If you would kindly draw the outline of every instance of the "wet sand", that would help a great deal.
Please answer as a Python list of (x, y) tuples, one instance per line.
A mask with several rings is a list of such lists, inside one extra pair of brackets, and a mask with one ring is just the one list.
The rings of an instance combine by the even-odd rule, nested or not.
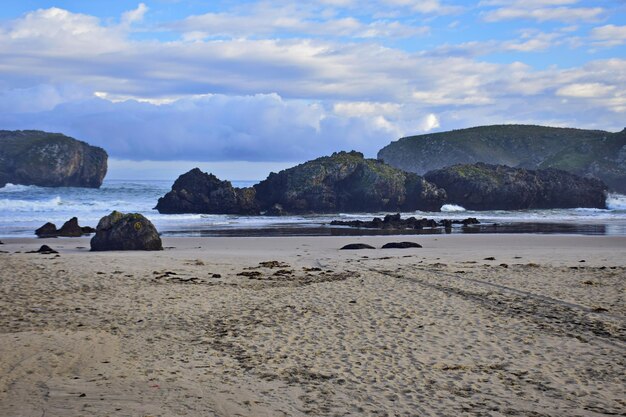
[[(0, 416), (241, 416), (452, 415), (591, 416), (626, 413), (626, 237), (596, 236), (478, 235), (420, 236), (232, 238), (164, 238), (164, 252), (88, 252), (89, 239), (3, 239), (0, 256)], [(391, 241), (414, 241), (424, 248), (347, 251), (337, 250), (346, 243), (368, 243), (378, 248)], [(58, 255), (30, 254), (44, 243), (59, 251)]]

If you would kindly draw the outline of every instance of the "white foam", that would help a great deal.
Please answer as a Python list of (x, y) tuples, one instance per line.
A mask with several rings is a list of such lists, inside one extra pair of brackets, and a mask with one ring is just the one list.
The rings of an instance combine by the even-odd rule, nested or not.
[(626, 210), (626, 195), (614, 193), (607, 195), (606, 203), (608, 210)]
[(441, 208), (440, 210), (443, 212), (463, 212), (467, 210), (463, 207), (459, 205), (451, 204), (444, 204)]
[(33, 190), (40, 187), (24, 185), (8, 183), (5, 186), (0, 188), (0, 193), (9, 193), (22, 192), (26, 191)]
[(19, 211), (27, 211), (32, 212), (46, 210), (54, 210), (59, 208), (64, 203), (59, 195), (51, 199), (42, 201), (19, 200), (7, 199), (0, 199), (0, 210), (7, 211), (7, 212), (12, 211), (18, 212)]

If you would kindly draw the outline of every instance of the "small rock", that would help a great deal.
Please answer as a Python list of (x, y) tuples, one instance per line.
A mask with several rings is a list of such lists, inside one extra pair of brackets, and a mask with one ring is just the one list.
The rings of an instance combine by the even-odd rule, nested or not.
[(488, 260), (492, 261), (495, 260), (495, 257), (487, 257), (485, 258), (484, 259), (484, 260)]
[(43, 245), (36, 251), (31, 251), (26, 253), (52, 254), (57, 254), (58, 252), (47, 245)]
[(351, 244), (348, 244), (339, 249), (342, 250), (351, 250), (370, 249), (376, 249), (372, 246), (367, 244), (359, 243), (355, 243)]
[(404, 241), (406, 242), (393, 242), (387, 243), (382, 246), (382, 249), (397, 248), (397, 249), (416, 248), (423, 248), (420, 244), (412, 242), (408, 242)]
[(212, 274), (212, 278), (221, 278), (221, 274), (220, 274), (214, 273), (216, 274)]

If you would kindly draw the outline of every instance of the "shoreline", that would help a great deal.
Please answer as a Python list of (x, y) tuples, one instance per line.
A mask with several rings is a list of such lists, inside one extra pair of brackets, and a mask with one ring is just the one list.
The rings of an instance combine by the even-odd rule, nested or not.
[[(626, 368), (626, 236), (452, 234), (411, 236), (251, 237), (189, 238), (163, 237), (164, 252), (89, 252), (89, 238), (2, 238), (0, 257), (0, 414), (32, 416), (131, 415), (245, 416), (422, 415), (516, 415), (590, 416), (626, 413), (622, 381)], [(413, 241), (424, 247), (410, 249), (380, 249), (384, 242)], [(368, 243), (378, 249), (349, 251), (338, 249), (349, 243)], [(45, 244), (59, 251), (58, 255), (27, 254)]]

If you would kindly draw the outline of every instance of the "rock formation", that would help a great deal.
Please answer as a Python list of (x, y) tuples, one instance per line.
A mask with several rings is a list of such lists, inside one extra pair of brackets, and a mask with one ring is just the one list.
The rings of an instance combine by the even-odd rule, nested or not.
[(178, 213), (229, 214), (258, 214), (259, 210), (255, 197), (255, 190), (251, 188), (236, 188), (228, 181), (222, 181), (213, 175), (204, 173), (197, 167), (178, 177), (172, 187), (172, 190), (159, 200), (155, 208), (161, 213), (167, 214)]
[(79, 226), (77, 217), (73, 217), (62, 225), (61, 229), (57, 229), (55, 224), (48, 222), (34, 232), (39, 237), (43, 238), (56, 237), (77, 237), (93, 233), (97, 230), (88, 226), (83, 227)]
[(424, 218), (420, 219), (413, 217), (402, 219), (400, 213), (387, 215), (382, 219), (378, 217), (373, 218), (371, 221), (355, 220), (344, 221), (340, 220), (332, 220), (330, 226), (345, 226), (363, 228), (393, 230), (413, 229), (417, 230), (425, 228), (446, 227), (450, 227), (454, 224), (466, 226), (470, 225), (481, 224), (476, 218), (468, 218), (461, 220), (451, 220), (445, 219), (438, 221), (431, 219)]
[(481, 162), (530, 169), (545, 169), (550, 168), (561, 169), (581, 176), (601, 179), (613, 191), (626, 193), (626, 129), (616, 133), (597, 130), (589, 130), (523, 125), (493, 125), (402, 138), (388, 145), (379, 151), (378, 158), (395, 167), (422, 175), (429, 171), (459, 164), (470, 164)]
[(581, 177), (561, 170), (552, 169), (540, 170), (528, 170), (500, 165), (492, 165), (481, 163), (458, 165), (429, 172), (424, 177), (429, 181), (446, 190), (448, 197), (447, 203), (457, 204), (471, 210), (508, 210), (587, 207), (592, 208), (606, 208), (606, 196), (607, 186), (599, 180)]
[(374, 159), (365, 159), (362, 154), (354, 151), (334, 153), (332, 156), (319, 158), (268, 176), (265, 180), (254, 186), (257, 200), (261, 210), (272, 214), (360, 212), (375, 211), (410, 211), (419, 210), (438, 211), (445, 200), (445, 192), (426, 181), (418, 175), (401, 171)]
[(196, 168), (180, 176), (166, 195), (159, 199), (156, 208), (160, 213), (262, 214), (271, 215), (373, 211), (402, 211), (425, 210), (438, 211), (445, 200), (445, 192), (415, 174), (401, 171), (374, 159), (366, 159), (359, 152), (338, 152), (329, 157), (319, 158), (277, 173), (271, 173), (268, 178), (251, 188), (234, 188), (229, 181), (221, 181), (213, 175), (204, 173)]
[(114, 211), (109, 215), (104, 217), (98, 223), (95, 236), (91, 240), (91, 251), (124, 250), (162, 250), (162, 243), (159, 235), (153, 224), (146, 218), (140, 214), (133, 213), (127, 214)]
[(59, 186), (99, 188), (107, 172), (107, 154), (103, 149), (91, 146), (84, 142), (60, 134), (29, 130), (25, 131), (8, 131), (0, 130), (0, 188), (8, 183), (52, 187), (61, 187)]

